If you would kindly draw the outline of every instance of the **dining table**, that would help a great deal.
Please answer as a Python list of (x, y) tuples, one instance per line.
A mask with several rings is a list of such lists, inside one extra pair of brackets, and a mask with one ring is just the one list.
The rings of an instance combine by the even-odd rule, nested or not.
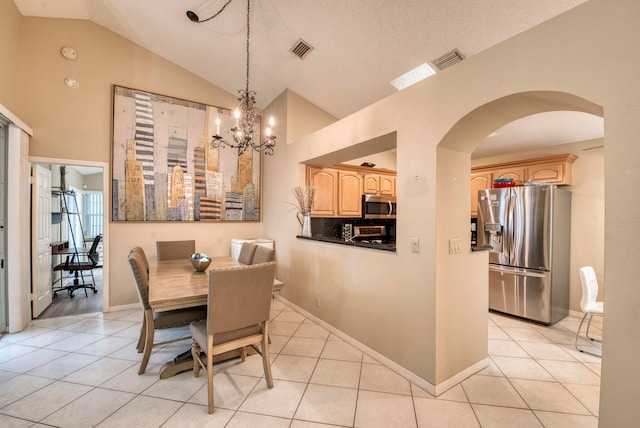
[[(189, 259), (181, 259), (154, 261), (149, 263), (149, 304), (154, 312), (159, 312), (193, 307), (207, 305), (208, 299), (209, 271), (213, 269), (220, 269), (244, 265), (237, 260), (229, 256), (224, 257), (213, 257), (211, 263), (207, 269), (200, 272), (193, 267)], [(193, 362), (190, 349), (181, 353), (172, 360), (164, 363), (160, 370), (160, 379), (167, 378), (193, 368)], [(273, 295), (279, 293), (284, 283), (274, 278)], [(224, 355), (221, 359), (231, 358), (237, 355)]]

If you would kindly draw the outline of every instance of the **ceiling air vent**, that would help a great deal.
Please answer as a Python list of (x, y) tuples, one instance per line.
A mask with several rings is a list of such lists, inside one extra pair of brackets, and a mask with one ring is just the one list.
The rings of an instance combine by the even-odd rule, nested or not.
[(305, 41), (300, 38), (294, 44), (289, 51), (301, 59), (304, 59), (314, 48)]
[(464, 58), (464, 54), (457, 49), (451, 51), (432, 61), (432, 64), (438, 68), (439, 70), (443, 70), (459, 62), (461, 62)]

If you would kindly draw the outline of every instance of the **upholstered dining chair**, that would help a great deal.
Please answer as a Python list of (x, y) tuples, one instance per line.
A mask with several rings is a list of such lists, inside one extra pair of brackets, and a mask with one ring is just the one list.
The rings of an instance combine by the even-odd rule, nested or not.
[[(579, 348), (578, 343), (579, 339), (584, 338), (590, 341), (600, 341), (589, 336), (589, 332), (592, 320), (594, 315), (598, 315), (602, 316), (604, 311), (604, 303), (596, 301), (598, 290), (598, 284), (596, 275), (592, 266), (586, 266), (579, 269), (579, 274), (582, 291), (580, 306), (584, 314), (577, 331), (574, 345), (577, 350), (581, 352), (601, 357), (600, 354)], [(580, 335), (583, 324), (588, 317), (586, 332), (584, 337)]]
[[(253, 265), (244, 265), (221, 269), (214, 269), (209, 272), (208, 312), (206, 321), (191, 322), (190, 329), (192, 337), (192, 354), (194, 361), (194, 377), (199, 377), (201, 367), (207, 371), (208, 399), (209, 414), (214, 413), (213, 376), (213, 360), (216, 355), (239, 349), (244, 362), (245, 347), (252, 346), (262, 357), (265, 378), (268, 388), (273, 387), (269, 353), (268, 333), (269, 325), (269, 316), (276, 261)], [(259, 342), (262, 349), (256, 348)], [(205, 353), (206, 359), (201, 353)]]
[(258, 246), (259, 245), (255, 244), (246, 242), (242, 244), (242, 246), (238, 258), (238, 260), (240, 263), (249, 265), (252, 264), (253, 258)]
[(156, 243), (158, 260), (163, 260), (184, 259), (188, 258), (195, 253), (195, 240), (182, 240), (180, 241), (157, 241)]
[(137, 347), (139, 353), (144, 352), (138, 374), (144, 373), (154, 346), (176, 342), (177, 341), (189, 339), (192, 336), (186, 336), (166, 341), (154, 342), (154, 334), (156, 329), (162, 329), (187, 325), (191, 322), (199, 320), (206, 319), (206, 307), (201, 306), (193, 308), (189, 308), (160, 312), (154, 312), (149, 305), (149, 282), (148, 263), (144, 251), (139, 247), (135, 247), (130, 252), (128, 256), (129, 263), (134, 279), (140, 302), (143, 308), (144, 313), (140, 336)]
[(269, 262), (274, 260), (275, 250), (271, 248), (260, 245), (258, 245), (255, 251), (251, 264), (257, 264)]

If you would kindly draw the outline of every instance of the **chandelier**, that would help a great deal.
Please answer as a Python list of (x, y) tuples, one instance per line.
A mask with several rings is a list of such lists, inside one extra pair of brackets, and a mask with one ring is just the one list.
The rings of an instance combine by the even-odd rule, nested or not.
[[(255, 98), (256, 92), (249, 89), (250, 39), (250, 0), (247, 0), (247, 30), (246, 53), (246, 82), (245, 89), (238, 90), (239, 96), (239, 106), (234, 110), (235, 126), (230, 129), (233, 141), (227, 141), (220, 134), (220, 119), (216, 117), (216, 134), (212, 136), (211, 146), (215, 148), (227, 146), (238, 150), (238, 155), (243, 154), (246, 150), (250, 148), (258, 152), (264, 151), (266, 155), (273, 155), (276, 142), (276, 136), (272, 134), (272, 128), (275, 120), (271, 117), (265, 132), (267, 137), (262, 141), (258, 138), (254, 140), (254, 132), (259, 116), (255, 108), (256, 100)], [(227, 6), (233, 0), (228, 0), (219, 11), (210, 17), (203, 20), (200, 20), (197, 14), (190, 10), (186, 12), (188, 18), (192, 21), (198, 23), (202, 23), (213, 19), (219, 15)]]

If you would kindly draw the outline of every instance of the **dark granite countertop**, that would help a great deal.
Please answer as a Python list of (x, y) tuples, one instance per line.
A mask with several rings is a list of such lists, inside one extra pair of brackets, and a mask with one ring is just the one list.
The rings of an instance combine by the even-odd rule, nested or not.
[(306, 237), (298, 235), (297, 238), (300, 239), (308, 240), (331, 243), (350, 246), (357, 247), (373, 249), (378, 250), (396, 252), (396, 242), (380, 244), (376, 244), (358, 241), (346, 241), (342, 238), (332, 237), (318, 236)]

